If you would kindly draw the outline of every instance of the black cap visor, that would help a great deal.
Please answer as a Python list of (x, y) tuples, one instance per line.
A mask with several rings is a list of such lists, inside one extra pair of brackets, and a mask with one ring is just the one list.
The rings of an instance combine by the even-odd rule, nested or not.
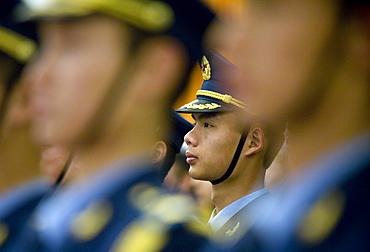
[(176, 112), (181, 113), (195, 113), (216, 112), (223, 112), (234, 111), (235, 109), (233, 105), (229, 106), (225, 104), (222, 102), (218, 102), (207, 100), (200, 100), (198, 99), (184, 105), (178, 109), (177, 108)]

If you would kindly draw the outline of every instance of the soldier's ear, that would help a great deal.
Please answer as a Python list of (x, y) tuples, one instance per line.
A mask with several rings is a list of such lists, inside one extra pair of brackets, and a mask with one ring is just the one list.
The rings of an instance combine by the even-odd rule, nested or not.
[(248, 134), (246, 143), (247, 145), (247, 149), (245, 153), (246, 156), (249, 156), (259, 152), (264, 148), (265, 140), (265, 138), (264, 133), (262, 129), (258, 127), (251, 129)]
[(155, 145), (154, 152), (153, 150), (152, 160), (155, 164), (159, 163), (163, 161), (166, 155), (167, 151), (167, 147), (164, 141), (158, 141)]

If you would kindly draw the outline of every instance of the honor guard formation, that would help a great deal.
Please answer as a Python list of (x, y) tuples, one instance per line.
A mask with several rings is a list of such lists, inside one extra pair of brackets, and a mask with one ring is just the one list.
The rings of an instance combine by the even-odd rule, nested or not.
[(259, 251), (264, 252), (327, 251), (370, 251), (370, 7), (368, 1), (354, 0), (251, 1), (201, 0), (0, 0), (0, 167), (0, 251), (21, 252), (27, 251), (46, 252), (94, 251), (120, 252), (189, 251), (210, 252)]

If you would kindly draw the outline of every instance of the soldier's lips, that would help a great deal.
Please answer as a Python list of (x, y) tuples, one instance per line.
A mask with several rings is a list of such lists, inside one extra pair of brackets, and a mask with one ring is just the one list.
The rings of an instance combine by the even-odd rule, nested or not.
[(189, 164), (195, 163), (198, 159), (199, 158), (195, 156), (189, 152), (186, 152), (186, 162)]

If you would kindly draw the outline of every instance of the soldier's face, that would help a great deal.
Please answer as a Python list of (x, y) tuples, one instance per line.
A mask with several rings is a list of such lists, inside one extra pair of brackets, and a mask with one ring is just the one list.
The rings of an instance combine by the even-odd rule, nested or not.
[(78, 19), (43, 21), (40, 26), (41, 49), (37, 58), (29, 68), (26, 73), (31, 88), (31, 106), (34, 112), (33, 129), (37, 140), (44, 144), (58, 144), (69, 145), (82, 134), (98, 109), (107, 91), (117, 77), (117, 73), (124, 69), (126, 51), (124, 47), (127, 35), (120, 22), (103, 16), (93, 16)]
[(194, 113), (193, 117), (195, 121), (195, 126), (191, 131), (187, 133), (184, 139), (188, 146), (186, 154), (190, 168), (189, 172), (191, 177), (195, 179), (206, 180), (210, 181), (218, 179), (225, 173), (229, 166), (233, 157), (242, 133), (238, 131), (236, 126), (237, 122), (236, 113)]
[[(277, 120), (281, 118), (287, 119), (305, 112), (308, 106), (325, 92), (325, 87), (331, 80), (331, 75), (338, 59), (338, 41), (333, 38), (337, 13), (336, 1), (328, 0), (306, 0), (302, 1), (290, 0), (269, 1), (251, 0), (244, 3), (244, 12), (239, 22), (225, 22), (231, 27), (224, 27), (228, 33), (232, 32), (227, 41), (214, 41), (222, 44), (230, 54), (232, 61), (241, 71), (241, 75), (229, 77), (231, 92), (239, 94), (242, 101), (246, 103), (253, 113), (260, 115), (262, 119), (269, 121)], [(219, 34), (213, 33), (214, 37), (223, 37)]]

